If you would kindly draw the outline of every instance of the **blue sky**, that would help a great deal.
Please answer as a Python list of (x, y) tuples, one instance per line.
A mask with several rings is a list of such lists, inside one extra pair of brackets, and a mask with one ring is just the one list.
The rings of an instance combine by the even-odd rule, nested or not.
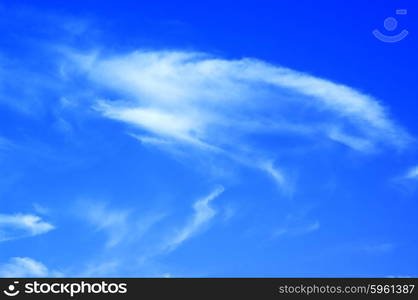
[[(261, 1), (194, 3), (188, 1), (134, 2), (73, 1), (65, 3), (43, 1), (34, 6), (31, 0), (0, 4), (0, 202), (0, 276), (148, 276), (152, 277), (277, 276), (418, 276), (418, 148), (417, 31), (417, 4), (412, 1), (354, 1), (343, 5), (336, 1)], [(385, 43), (372, 36), (375, 28), (387, 35), (394, 35), (405, 29), (410, 33), (398, 43)], [(383, 22), (387, 17), (395, 17), (399, 24), (393, 32), (385, 29)], [(408, 9), (407, 15), (396, 15), (396, 9)]]

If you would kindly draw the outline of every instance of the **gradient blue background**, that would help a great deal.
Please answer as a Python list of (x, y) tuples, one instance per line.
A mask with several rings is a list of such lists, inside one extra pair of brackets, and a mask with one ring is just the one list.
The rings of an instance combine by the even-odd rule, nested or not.
[[(418, 136), (418, 57), (418, 4), (414, 1), (246, 1), (235, 2), (213, 1), (207, 3), (184, 1), (38, 1), (0, 2), (0, 60), (2, 67), (0, 78), (8, 78), (7, 85), (2, 85), (0, 105), (0, 136), (14, 143), (13, 150), (0, 151), (0, 188), (1, 214), (33, 213), (34, 202), (49, 209), (43, 218), (57, 227), (46, 234), (0, 242), (0, 265), (13, 257), (30, 257), (50, 268), (69, 276), (81, 274), (86, 267), (139, 253), (159, 232), (158, 225), (151, 237), (134, 246), (103, 251), (105, 236), (77, 217), (77, 204), (87, 199), (107, 202), (110, 207), (132, 210), (139, 214), (154, 208), (173, 211), (165, 222), (168, 227), (190, 212), (193, 201), (207, 194), (220, 182), (155, 149), (144, 147), (124, 133), (124, 125), (103, 119), (87, 109), (63, 115), (73, 128), (72, 134), (62, 134), (56, 114), (58, 95), (89, 84), (83, 81), (45, 86), (44, 82), (53, 82), (58, 71), (50, 47), (63, 45), (83, 50), (105, 48), (107, 53), (122, 53), (138, 49), (178, 49), (209, 52), (228, 59), (252, 57), (348, 85), (382, 100), (393, 118), (413, 136)], [(302, 182), (295, 197), (286, 200), (268, 180), (252, 169), (234, 166), (240, 177), (223, 183), (226, 191), (212, 204), (216, 207), (232, 207), (236, 213), (230, 219), (226, 217), (172, 252), (154, 259), (145, 265), (137, 266), (134, 262), (96, 275), (109, 276), (277, 276), (418, 276), (418, 191), (416, 182), (407, 182), (407, 187), (391, 183), (389, 179), (418, 164), (417, 147), (413, 146), (403, 153), (381, 154), (361, 156), (344, 150), (332, 156), (319, 153), (303, 161), (303, 167), (312, 171), (299, 176)], [(383, 43), (372, 36), (371, 31), (376, 28), (383, 30), (383, 20), (399, 8), (408, 8), (408, 16), (397, 16), (400, 28), (411, 32), (405, 40), (394, 44)], [(293, 234), (272, 239), (272, 232), (283, 225), (289, 213), (308, 220), (319, 220), (321, 229), (305, 234)], [(62, 23), (76, 24), (81, 19), (88, 29), (77, 35), (66, 35), (62, 29)], [(272, 147), (280, 141), (266, 141), (265, 147)]]

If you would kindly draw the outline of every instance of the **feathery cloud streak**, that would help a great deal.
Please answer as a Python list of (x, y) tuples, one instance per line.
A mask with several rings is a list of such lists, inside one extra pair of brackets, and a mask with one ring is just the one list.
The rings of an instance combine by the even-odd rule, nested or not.
[(286, 175), (281, 168), (272, 168), (278, 150), (290, 153), (293, 147), (283, 144), (266, 147), (256, 139), (268, 136), (272, 140), (280, 141), (280, 137), (289, 137), (300, 141), (301, 146), (309, 142), (320, 146), (334, 141), (362, 153), (374, 152), (378, 149), (389, 148), (402, 149), (408, 145), (413, 138), (393, 121), (382, 104), (376, 99), (347, 86), (282, 67), (276, 66), (254, 59), (227, 60), (200, 53), (173, 51), (137, 51), (132, 53), (110, 57), (103, 57), (97, 54), (85, 55), (71, 54), (72, 59), (76, 61), (80, 70), (103, 91), (107, 89), (118, 95), (117, 100), (103, 98), (96, 102), (95, 109), (105, 117), (126, 123), (136, 129), (130, 135), (144, 143), (167, 149), (187, 146), (204, 151), (225, 155), (236, 162), (265, 171), (285, 190), (293, 189)]
[(411, 168), (407, 173), (405, 177), (405, 178), (410, 179), (417, 179), (418, 177), (418, 166)]
[(0, 242), (10, 240), (27, 237), (33, 236), (45, 233), (49, 231), (54, 229), (54, 226), (42, 220), (39, 216), (27, 214), (20, 214), (10, 215), (0, 214)]
[(9, 262), (4, 264), (0, 265), (0, 277), (43, 277), (56, 276), (59, 274), (55, 272), (50, 272), (46, 266), (40, 262), (28, 257), (12, 257)]
[(223, 193), (224, 189), (223, 187), (219, 187), (207, 196), (195, 202), (193, 206), (194, 213), (189, 222), (174, 235), (172, 237), (167, 243), (164, 248), (168, 249), (168, 251), (172, 251), (180, 245), (185, 241), (192, 237), (216, 215), (216, 211), (210, 206), (210, 202), (216, 198)]
[(75, 56), (78, 62), (92, 80), (103, 86), (120, 92), (124, 100), (118, 101), (102, 100), (96, 107), (104, 116), (129, 123), (157, 136), (203, 147), (220, 147), (232, 144), (227, 137), (247, 135), (257, 132), (279, 133), (284, 131), (310, 135), (317, 133), (322, 136), (341, 143), (360, 151), (366, 151), (376, 144), (383, 144), (401, 147), (407, 146), (410, 136), (390, 119), (384, 107), (375, 99), (352, 88), (323, 79), (253, 59), (226, 60), (199, 53), (167, 51), (153, 52), (143, 52), (137, 51), (130, 54), (104, 58), (97, 55), (85, 56)]

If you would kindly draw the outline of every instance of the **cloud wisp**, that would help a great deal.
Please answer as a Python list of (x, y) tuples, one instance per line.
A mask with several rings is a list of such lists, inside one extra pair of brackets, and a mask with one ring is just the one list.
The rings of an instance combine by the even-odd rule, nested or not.
[(193, 206), (194, 213), (191, 217), (187, 224), (176, 232), (167, 242), (164, 247), (168, 252), (173, 250), (199, 232), (203, 227), (209, 223), (212, 218), (216, 215), (216, 211), (210, 206), (210, 202), (221, 195), (225, 189), (222, 187), (218, 187), (212, 192), (207, 196), (195, 202)]
[(93, 202), (84, 201), (80, 206), (80, 211), (82, 212), (80, 216), (94, 226), (97, 231), (104, 232), (107, 236), (106, 247), (112, 247), (116, 246), (126, 238), (129, 232), (129, 224), (128, 219), (130, 212), (126, 210), (118, 210), (109, 208), (105, 203)]
[[(125, 211), (108, 207), (106, 204), (98, 202), (84, 202), (82, 206), (80, 218), (82, 217), (95, 227), (97, 231), (105, 233), (107, 237), (103, 254), (108, 259), (96, 261), (88, 265), (85, 271), (81, 273), (84, 276), (98, 276), (104, 274), (108, 274), (120, 269), (126, 269), (134, 263), (138, 263), (143, 267), (152, 262), (155, 257), (169, 254), (190, 239), (201, 233), (204, 229), (208, 227), (218, 212), (211, 206), (211, 202), (218, 197), (224, 192), (224, 188), (220, 185), (208, 195), (199, 199), (193, 203), (193, 213), (186, 218), (184, 224), (163, 222), (158, 226), (154, 226), (166, 217), (169, 213), (150, 213), (140, 216), (133, 211)], [(119, 254), (115, 260), (115, 253)]]
[(405, 178), (408, 179), (418, 179), (418, 166), (416, 166), (412, 168), (406, 173)]
[(27, 237), (34, 236), (46, 233), (54, 229), (54, 226), (51, 224), (42, 220), (39, 216), (28, 214), (18, 214), (12, 215), (0, 214), (0, 242), (22, 238)]
[(50, 271), (44, 264), (33, 259), (28, 257), (12, 257), (9, 262), (0, 265), (0, 277), (9, 277), (13, 278), (20, 277), (56, 277), (60, 275), (60, 273), (54, 271)]
[(156, 212), (139, 215), (132, 210), (123, 209), (111, 207), (105, 203), (101, 202), (84, 201), (77, 206), (78, 215), (92, 225), (96, 231), (104, 233), (106, 236), (106, 240), (105, 244), (106, 248), (111, 248), (132, 242), (136, 242), (147, 233), (157, 223), (166, 217), (166, 214), (161, 212)]
[(275, 230), (272, 235), (272, 239), (287, 236), (298, 236), (303, 235), (314, 232), (319, 230), (321, 226), (319, 220), (307, 220), (305, 216), (308, 211), (303, 211), (296, 214), (291, 214), (287, 215), (283, 225)]

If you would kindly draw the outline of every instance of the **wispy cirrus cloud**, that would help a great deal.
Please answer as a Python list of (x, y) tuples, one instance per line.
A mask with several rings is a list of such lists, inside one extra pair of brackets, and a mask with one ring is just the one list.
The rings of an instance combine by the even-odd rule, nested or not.
[(284, 236), (298, 236), (314, 232), (320, 229), (321, 227), (319, 220), (310, 220), (306, 218), (307, 211), (309, 210), (305, 210), (296, 214), (288, 214), (284, 220), (283, 225), (275, 229), (272, 235), (272, 239), (277, 238)]
[(288, 183), (286, 180), (285, 176), (282, 171), (274, 167), (274, 165), (273, 161), (266, 161), (261, 163), (259, 167), (270, 175), (280, 188), (282, 188), (289, 191), (290, 188)]
[(374, 143), (366, 138), (361, 137), (351, 136), (350, 135), (343, 132), (338, 128), (331, 128), (328, 137), (332, 140), (342, 143), (355, 150), (367, 153), (372, 152), (376, 151)]
[(200, 199), (194, 203), (193, 208), (194, 212), (190, 219), (186, 225), (175, 232), (173, 236), (168, 239), (163, 247), (166, 251), (172, 251), (184, 242), (192, 237), (200, 231), (203, 227), (209, 223), (212, 218), (216, 215), (216, 211), (210, 206), (210, 202), (221, 195), (225, 189), (222, 187), (218, 187), (208, 195), (204, 198)]
[(416, 166), (408, 170), (404, 177), (404, 178), (409, 179), (418, 179), (418, 166)]
[(78, 277), (90, 277), (103, 276), (104, 274), (108, 275), (111, 274), (120, 267), (120, 262), (116, 259), (112, 260), (103, 262), (96, 262), (89, 264), (85, 270), (77, 274)]
[[(385, 108), (374, 98), (349, 87), (289, 69), (272, 65), (255, 59), (227, 60), (200, 53), (165, 51), (144, 52), (138, 51), (129, 54), (105, 58), (99, 56), (81, 57), (79, 66), (85, 69), (91, 79), (103, 85), (121, 91), (129, 99), (125, 102), (103, 101), (98, 108), (105, 116), (124, 121), (145, 129), (154, 134), (192, 143), (200, 143), (217, 144), (218, 140), (210, 134), (212, 126), (226, 127), (231, 124), (235, 125), (237, 130), (245, 132), (253, 130), (290, 130), (277, 120), (284, 120), (294, 125), (300, 124), (300, 112), (295, 112), (286, 118), (282, 117), (292, 105), (308, 107), (311, 113), (328, 112), (333, 118), (324, 114), (323, 118), (342, 127), (352, 125), (358, 130), (357, 134), (365, 138), (374, 144), (380, 142), (403, 147), (408, 141), (409, 136), (389, 118)], [(318, 130), (331, 131), (336, 127), (318, 126)], [(256, 122), (250, 117), (257, 113), (259, 117)], [(316, 122), (308, 119), (305, 123)]]
[(8, 263), (0, 264), (0, 277), (56, 277), (63, 275), (59, 272), (49, 270), (44, 264), (31, 258), (27, 257), (12, 257)]
[(152, 213), (140, 216), (136, 215), (133, 210), (110, 207), (107, 203), (101, 202), (87, 201), (80, 202), (77, 208), (77, 214), (84, 219), (94, 227), (97, 232), (102, 232), (107, 236), (106, 245), (107, 248), (111, 248), (119, 245), (119, 244), (137, 240), (143, 236), (150, 228), (165, 217), (165, 214), (160, 212)]
[(211, 206), (211, 202), (222, 194), (224, 190), (223, 186), (219, 186), (206, 196), (199, 199), (193, 203), (193, 213), (186, 217), (183, 224), (175, 222), (163, 222), (157, 226), (153, 226), (165, 218), (167, 214), (161, 213), (150, 213), (141, 217), (133, 211), (129, 212), (108, 207), (107, 205), (97, 202), (83, 203), (82, 216), (99, 230), (107, 234), (108, 238), (106, 243), (105, 260), (101, 259), (91, 262), (83, 272), (81, 272), (81, 276), (99, 276), (105, 274), (109, 275), (122, 269), (126, 269), (138, 262), (143, 267), (152, 262), (155, 257), (166, 255), (170, 253), (182, 245), (188, 240), (203, 232), (210, 224), (218, 212)]
[(418, 179), (418, 166), (413, 166), (408, 169), (397, 176), (392, 178), (392, 182), (399, 186), (403, 187), (406, 191), (414, 192), (414, 189), (415, 183)]
[(81, 216), (94, 226), (97, 231), (101, 231), (106, 233), (107, 239), (106, 246), (111, 247), (115, 246), (124, 240), (129, 230), (128, 219), (130, 212), (127, 210), (119, 210), (110, 208), (104, 203), (98, 202), (94, 202), (84, 201), (77, 210)]
[(273, 237), (275, 238), (286, 235), (295, 236), (303, 235), (309, 233), (316, 231), (320, 229), (320, 225), (319, 221), (314, 221), (314, 222), (303, 225), (304, 226), (297, 227), (291, 228), (293, 227), (287, 227), (281, 228), (277, 230), (273, 233)]
[[(207, 152), (224, 155), (240, 163), (266, 171), (282, 188), (290, 185), (286, 174), (279, 172), (280, 160), (275, 169), (271, 168), (277, 156), (274, 147), (267, 148), (257, 141), (267, 136), (272, 139), (290, 136), (301, 143), (313, 143), (317, 144), (333, 142), (344, 145), (358, 152), (369, 153), (385, 148), (404, 149), (412, 140), (411, 136), (394, 121), (380, 101), (353, 88), (324, 79), (254, 59), (227, 60), (202, 53), (179, 51), (136, 51), (122, 55), (104, 56), (97, 53), (89, 55), (70, 54), (71, 58), (91, 81), (102, 88), (118, 93), (118, 101), (104, 98), (96, 102), (95, 109), (105, 117), (123, 122), (132, 126), (134, 132), (132, 136), (144, 143), (171, 149), (180, 146), (187, 146)], [(293, 151), (288, 145), (276, 145), (280, 151)], [(273, 163), (266, 165), (266, 160)]]
[(56, 228), (51, 224), (42, 220), (39, 216), (28, 214), (16, 214), (12, 215), (0, 214), (0, 242), (5, 241), (27, 237), (34, 236), (46, 233)]

